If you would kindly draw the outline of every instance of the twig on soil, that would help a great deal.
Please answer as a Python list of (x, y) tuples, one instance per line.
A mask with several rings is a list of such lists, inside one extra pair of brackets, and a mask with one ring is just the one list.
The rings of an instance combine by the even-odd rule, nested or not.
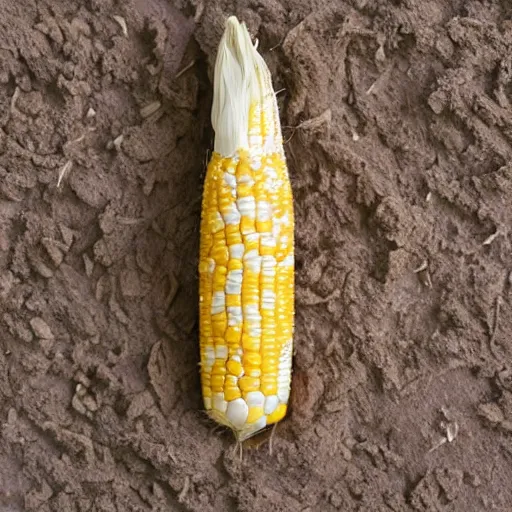
[(194, 59), (188, 64), (186, 66), (176, 73), (175, 78), (176, 79), (177, 79), (194, 66), (195, 62), (196, 64), (196, 59)]
[(382, 83), (388, 79), (390, 73), (394, 66), (391, 64), (374, 82), (369, 88), (366, 92), (366, 95), (375, 94), (378, 92), (378, 89)]
[(418, 267), (412, 272), (417, 273), (424, 271), (428, 268), (428, 264), (427, 260), (424, 260), (419, 267)]
[(185, 478), (184, 482), (183, 487), (178, 497), (178, 501), (182, 504), (190, 488), (190, 476), (186, 475)]
[(127, 25), (125, 20), (122, 16), (116, 15), (112, 15), (113, 19), (119, 24), (122, 30), (124, 36), (126, 37), (128, 36), (128, 32)]
[(494, 321), (492, 332), (489, 339), (490, 350), (495, 357), (500, 357), (496, 352), (496, 347), (495, 340), (499, 324), (500, 315), (500, 311), (502, 303), (502, 299), (501, 295), (498, 295), (495, 300)]
[(484, 246), (490, 245), (500, 233), (499, 229), (496, 229), (495, 233), (494, 233), (487, 237), (483, 243), (481, 244)]
[(442, 437), (428, 452), (429, 453), (433, 452), (447, 442), (447, 438), (446, 437)]
[(203, 2), (202, 2), (197, 5), (196, 12), (194, 16), (194, 22), (197, 23), (200, 19), (201, 18), (204, 11), (204, 7), (205, 7)]
[(458, 434), (459, 430), (459, 426), (457, 422), (452, 419), (451, 415), (447, 409), (443, 407), (441, 411), (446, 420), (441, 422), (441, 428), (444, 430), (445, 434), (428, 452), (429, 453), (433, 452), (447, 442), (452, 443), (456, 438)]
[(13, 111), (17, 110), (16, 107), (16, 102), (19, 96), (20, 92), (20, 91), (19, 87), (16, 87), (12, 97), (11, 99), (11, 103), (10, 105), (11, 111)]
[(428, 260), (425, 260), (420, 264), (421, 265), (412, 271), (417, 274), (420, 273), (424, 272), (425, 274), (425, 283), (424, 283), (427, 287), (432, 288), (432, 282), (430, 274), (428, 267)]
[(285, 41), (283, 40), (282, 40), (274, 46), (269, 49), (270, 52), (274, 51), (277, 48)]
[(167, 453), (172, 462), (175, 464), (177, 463), (177, 460), (174, 454), (172, 453), (170, 448), (168, 448)]
[(140, 114), (143, 119), (150, 117), (153, 114), (158, 111), (161, 107), (161, 102), (159, 101), (155, 101), (146, 105), (140, 109)]
[(61, 169), (59, 173), (57, 184), (57, 188), (60, 188), (61, 184), (62, 181), (66, 174), (71, 170), (73, 162), (70, 160), (68, 160)]

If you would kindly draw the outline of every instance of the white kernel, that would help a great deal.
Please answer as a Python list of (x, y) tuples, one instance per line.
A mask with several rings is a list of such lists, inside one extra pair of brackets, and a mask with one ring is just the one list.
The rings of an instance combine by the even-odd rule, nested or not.
[(277, 395), (271, 395), (266, 397), (265, 402), (264, 409), (264, 413), (268, 415), (273, 413), (277, 407), (279, 403), (279, 399)]
[(207, 366), (211, 368), (211, 366), (213, 366), (215, 358), (215, 348), (212, 346), (207, 346), (204, 353), (205, 355), (205, 366)]
[(282, 385), (283, 386), (288, 385), (290, 382), (290, 376), (288, 368), (284, 369), (286, 370), (279, 369), (278, 371), (278, 375), (277, 380), (278, 386)]
[(213, 395), (212, 408), (222, 413), (225, 413), (227, 409), (228, 405), (229, 404), (225, 401), (224, 396), (222, 393), (217, 393)]
[(287, 405), (290, 393), (290, 386), (288, 385), (284, 386), (280, 386), (278, 383), (278, 397), (280, 402)]
[(255, 259), (259, 257), (259, 254), (257, 249), (252, 249), (254, 250), (247, 251), (244, 255), (243, 260), (246, 261)]
[(225, 291), (226, 289), (226, 294), (231, 295), (240, 295), (241, 293), (241, 284), (238, 283), (228, 282), (227, 281)]
[(271, 219), (272, 211), (272, 207), (270, 203), (266, 201), (258, 201), (256, 204), (256, 217), (258, 221), (263, 221), (261, 222), (267, 221)]
[(253, 392), (248, 392), (246, 396), (246, 401), (249, 407), (263, 407), (265, 402), (265, 397), (262, 392), (258, 391), (251, 391)]
[(224, 220), (227, 225), (237, 225), (240, 223), (240, 219), (241, 217), (240, 213), (234, 204), (233, 204), (229, 210), (229, 211), (224, 214)]
[(260, 169), (262, 164), (261, 157), (257, 156), (251, 158), (250, 165), (253, 170), (258, 170)]
[(227, 274), (227, 282), (232, 282), (237, 284), (241, 284), (242, 282), (243, 277), (243, 273), (242, 269), (233, 269), (235, 270), (230, 270)]
[(253, 432), (257, 432), (266, 426), (267, 420), (266, 416), (262, 416), (259, 418), (251, 424), (251, 429)]
[(228, 324), (230, 326), (235, 326), (241, 324), (243, 320), (242, 312), (242, 308), (238, 306), (230, 306), (227, 308)]
[(281, 371), (289, 371), (290, 367), (291, 367), (289, 362), (287, 361), (280, 361), (278, 365), (278, 369)]
[(242, 285), (243, 273), (242, 269), (236, 269), (228, 272), (226, 280), (226, 293), (232, 295), (240, 295), (242, 290)]
[(227, 408), (226, 414), (227, 418), (233, 427), (240, 429), (244, 426), (247, 420), (249, 410), (246, 402), (242, 398), (238, 398), (228, 403)]
[(267, 166), (266, 166), (264, 170), (265, 173), (268, 178), (273, 179), (277, 179), (278, 177), (278, 175), (276, 171), (273, 167)]
[(240, 214), (246, 216), (250, 218), (254, 218), (256, 213), (256, 203), (254, 197), (249, 196), (247, 197), (242, 197), (237, 200), (237, 206)]
[(244, 254), (244, 248), (245, 250), (244, 244), (240, 243), (241, 244), (234, 244), (229, 247), (229, 249), (230, 257), (234, 259), (242, 259)]
[(274, 309), (275, 305), (276, 297), (276, 295), (272, 290), (264, 289), (262, 291), (262, 308), (265, 309)]
[(261, 314), (260, 316), (258, 305), (249, 304), (244, 306), (243, 311), (244, 316), (247, 320), (249, 322), (261, 322)]
[(275, 247), (276, 245), (276, 238), (270, 233), (262, 233), (260, 238), (260, 242), (262, 246), (269, 247)]
[(215, 354), (217, 359), (226, 359), (228, 355), (228, 350), (227, 346), (223, 345), (219, 345), (215, 347)]
[(273, 217), (272, 231), (272, 235), (277, 239), (278, 239), (281, 231), (281, 226), (280, 219), (276, 217), (274, 219)]
[(249, 336), (256, 338), (260, 338), (262, 334), (262, 330), (260, 326), (250, 326), (248, 330)]
[(243, 175), (238, 179), (238, 183), (241, 184), (247, 184), (251, 187), (253, 186), (255, 182), (254, 181), (251, 177), (247, 175)]
[(248, 269), (254, 273), (259, 273), (261, 268), (261, 263), (262, 259), (259, 255), (252, 258), (246, 260), (246, 265)]
[(212, 402), (211, 397), (204, 397), (203, 401), (205, 409), (208, 410), (210, 410), (212, 407)]
[(225, 306), (225, 293), (222, 291), (217, 291), (213, 293), (212, 303), (211, 314), (214, 315), (220, 313), (224, 310)]
[(237, 185), (236, 178), (233, 174), (228, 173), (224, 173), (224, 179), (227, 185), (235, 190)]
[(294, 258), (293, 254), (289, 254), (280, 262), (277, 264), (281, 267), (289, 267), (294, 266)]

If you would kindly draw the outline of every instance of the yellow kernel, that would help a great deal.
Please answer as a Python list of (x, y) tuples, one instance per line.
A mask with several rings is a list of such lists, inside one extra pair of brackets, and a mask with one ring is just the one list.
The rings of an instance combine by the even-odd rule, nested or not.
[(235, 376), (228, 373), (225, 378), (225, 382), (224, 385), (225, 389), (234, 388), (238, 388), (238, 377)]
[(229, 373), (235, 376), (237, 376), (241, 375), (243, 368), (241, 363), (235, 360), (228, 360), (226, 364), (227, 369)]
[(275, 410), (274, 411), (274, 412), (267, 416), (267, 425), (278, 422), (286, 416), (287, 406), (284, 404), (279, 404)]
[(241, 305), (241, 296), (238, 294), (227, 294), (225, 299), (226, 303), (225, 301), (227, 307), (240, 307)]
[(252, 186), (248, 183), (239, 183), (237, 187), (237, 193), (238, 197), (251, 197), (253, 192), (252, 191)]
[(256, 232), (255, 222), (254, 219), (250, 218), (246, 216), (242, 216), (241, 218), (240, 225), (240, 230), (243, 235), (251, 234)]
[(229, 387), (224, 390), (224, 396), (225, 400), (229, 402), (238, 398), (241, 398), (241, 394), (240, 390), (236, 387)]
[(230, 232), (231, 233), (226, 233), (226, 241), (228, 246), (234, 245), (235, 244), (239, 244), (243, 242), (242, 236), (239, 230), (239, 227), (235, 225), (232, 226), (236, 228), (236, 231)]
[(234, 345), (239, 343), (241, 338), (241, 334), (240, 327), (230, 326), (226, 329), (225, 335), (225, 339), (227, 344), (230, 345)]
[(218, 244), (213, 246), (210, 252), (210, 256), (215, 260), (218, 265), (226, 266), (229, 259), (229, 254), (228, 247), (223, 244)]
[(200, 262), (199, 267), (199, 273), (206, 273), (208, 272), (209, 264), (208, 260), (204, 260)]
[(258, 420), (259, 419), (264, 415), (264, 411), (263, 407), (250, 407), (247, 419), (247, 423), (252, 423)]
[(211, 387), (214, 392), (223, 392), (224, 380), (225, 379), (224, 375), (212, 375), (211, 378)]
[(261, 369), (262, 371), (267, 374), (272, 372), (276, 372), (278, 367), (278, 360), (277, 358), (273, 358), (265, 357), (263, 361), (262, 360)]
[(244, 352), (258, 352), (260, 347), (260, 341), (258, 338), (249, 336), (248, 334), (243, 334), (242, 337), (242, 345)]
[(225, 375), (226, 373), (226, 368), (223, 360), (220, 360), (216, 359), (211, 372), (212, 376), (219, 375)]
[(243, 376), (238, 381), (239, 388), (244, 392), (257, 391), (259, 390), (260, 386), (260, 379), (258, 378)]
[[(245, 251), (248, 252), (252, 250), (259, 250), (259, 242), (258, 238), (254, 237), (250, 237), (249, 239), (244, 239), (245, 245)], [(248, 233), (242, 233), (245, 234), (250, 234)], [(243, 221), (244, 217), (242, 217)]]
[(244, 366), (259, 367), (261, 364), (261, 355), (257, 352), (246, 352), (243, 356), (243, 364)]
[(270, 382), (262, 382), (260, 391), (266, 396), (276, 395), (277, 393), (277, 382), (272, 383)]
[(243, 269), (243, 264), (242, 260), (234, 258), (231, 258), (228, 263), (227, 267), (228, 271), (235, 270), (239, 270)]
[(256, 230), (260, 233), (267, 233), (272, 231), (272, 220), (268, 220), (266, 221), (256, 221)]

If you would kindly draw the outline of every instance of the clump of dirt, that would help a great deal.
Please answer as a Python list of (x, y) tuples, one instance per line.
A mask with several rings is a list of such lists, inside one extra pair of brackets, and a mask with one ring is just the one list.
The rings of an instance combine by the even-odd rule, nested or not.
[[(12, 511), (206, 511), (237, 510), (452, 511), (509, 510), (512, 499), (512, 299), (511, 292), (512, 158), (512, 9), (505, 0), (472, 1), (262, 0), (248, 2), (184, 0), (0, 1), (0, 52), (0, 509)], [(296, 206), (297, 312), (292, 412), (270, 438), (263, 436), (247, 446), (240, 461), (229, 433), (215, 432), (202, 411), (197, 366), (197, 252), (202, 180), (212, 140), (210, 121), (212, 63), (226, 17), (234, 14), (247, 23), (272, 71), (280, 104)]]

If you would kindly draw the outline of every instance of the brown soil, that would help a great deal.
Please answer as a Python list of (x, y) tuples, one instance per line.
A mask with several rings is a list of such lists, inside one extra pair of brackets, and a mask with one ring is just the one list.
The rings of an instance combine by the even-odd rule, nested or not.
[[(512, 511), (512, 199), (512, 8), (509, 0), (244, 0), (128, 0), (0, 0), (0, 510), (4, 511), (396, 511)], [(297, 322), (292, 411), (271, 438), (266, 434), (245, 448), (241, 463), (230, 433), (215, 430), (202, 412), (197, 366), (197, 259), (201, 188), (212, 134), (209, 122), (212, 65), (225, 18), (232, 13), (247, 22), (273, 72), (278, 89), (296, 203), (297, 271)]]

